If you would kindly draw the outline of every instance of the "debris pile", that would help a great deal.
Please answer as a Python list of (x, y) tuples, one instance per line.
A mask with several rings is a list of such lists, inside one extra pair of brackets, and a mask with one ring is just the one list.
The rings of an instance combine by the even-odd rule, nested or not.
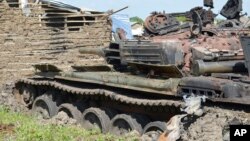
[(204, 112), (202, 108), (201, 107), (202, 102), (205, 102), (206, 97), (204, 96), (199, 96), (195, 97), (194, 95), (190, 97), (187, 97), (185, 94), (184, 99), (186, 108), (182, 109), (180, 109), (189, 115), (192, 115), (201, 116), (203, 113)]
[(189, 127), (185, 129), (181, 136), (181, 137), (184, 141), (188, 141), (213, 140), (221, 140), (225, 139), (225, 141), (228, 137), (227, 135), (228, 131), (229, 130), (225, 131), (227, 126), (232, 123), (231, 122), (232, 120), (237, 119), (241, 123), (246, 125), (250, 124), (250, 118), (249, 120), (250, 114), (240, 111), (236, 111), (228, 110), (217, 108), (208, 108), (203, 116), (200, 117), (193, 122), (191, 123)]
[(57, 125), (77, 125), (77, 121), (75, 119), (71, 118), (67, 115), (68, 114), (62, 111), (60, 112), (55, 116), (51, 119), (50, 118), (49, 123)]
[(7, 82), (1, 86), (0, 87), (0, 104), (1, 106), (5, 106), (10, 110), (16, 112), (21, 112), (28, 113), (28, 108), (23, 105), (17, 102), (14, 95), (12, 93), (14, 87), (14, 83), (9, 81), (10, 82)]
[[(201, 107), (202, 102), (205, 102), (206, 97), (204, 96), (195, 96), (193, 95), (189, 97), (185, 96), (184, 95), (185, 107), (186, 108), (180, 110), (186, 113), (185, 114), (177, 115), (171, 118), (167, 124), (167, 129), (159, 138), (160, 141), (166, 140), (169, 141), (175, 141), (181, 138), (181, 134), (182, 135), (184, 131), (184, 127), (186, 123), (183, 122), (183, 120), (191, 118), (199, 117), (202, 116), (203, 112), (204, 112), (202, 106)], [(190, 122), (192, 121), (187, 121)]]
[(241, 124), (246, 125), (250, 124), (250, 114), (242, 111), (235, 111), (223, 109), (218, 108), (202, 107), (201, 103), (206, 99), (203, 97), (196, 97), (192, 96), (184, 99), (185, 103), (186, 103), (186, 107), (182, 110), (188, 114), (176, 115), (170, 119), (167, 125), (167, 130), (159, 137), (158, 141), (175, 141), (180, 139), (184, 141), (217, 140), (229, 140), (229, 125), (239, 125)]

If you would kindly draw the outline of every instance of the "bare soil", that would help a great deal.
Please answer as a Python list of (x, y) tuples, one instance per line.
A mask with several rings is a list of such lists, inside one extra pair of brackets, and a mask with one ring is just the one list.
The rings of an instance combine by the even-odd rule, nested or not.
[(48, 121), (49, 124), (62, 125), (74, 125), (79, 126), (79, 125), (75, 119), (69, 117), (65, 112), (62, 111), (58, 113), (58, 114)]
[(14, 131), (15, 126), (12, 124), (1, 124), (0, 122), (0, 134), (12, 134)]
[(204, 115), (198, 118), (193, 122), (191, 122), (191, 125), (187, 127), (184, 127), (184, 130), (182, 135), (181, 136), (182, 139), (186, 141), (209, 141), (213, 140), (220, 141), (229, 141), (229, 124), (250, 124), (250, 113), (246, 113), (241, 111), (237, 111), (227, 110), (218, 108), (214, 107), (216, 108), (207, 108)]

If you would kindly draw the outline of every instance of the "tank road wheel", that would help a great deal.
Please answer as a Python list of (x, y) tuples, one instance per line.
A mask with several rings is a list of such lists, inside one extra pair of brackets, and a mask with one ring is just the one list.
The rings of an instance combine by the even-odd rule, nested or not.
[(120, 115), (116, 115), (111, 121), (110, 130), (111, 133), (115, 135), (120, 136), (124, 135), (130, 132), (136, 130), (134, 131), (138, 131), (141, 136), (142, 132), (142, 128), (141, 124), (138, 123), (135, 117), (125, 114), (118, 114)]
[(45, 95), (44, 95), (37, 97), (34, 102), (32, 108), (32, 112), (40, 118), (44, 119), (48, 119), (56, 115), (58, 110), (58, 108), (56, 104), (56, 102), (52, 101), (52, 99)]
[(81, 118), (82, 114), (81, 113), (77, 108), (78, 107), (73, 106), (72, 104), (66, 103), (65, 104), (61, 104), (58, 109), (58, 113), (60, 112), (64, 112), (69, 116), (67, 117), (75, 119), (79, 124), (81, 122)]
[(20, 91), (16, 90), (14, 91), (16, 99), (21, 103), (25, 105), (27, 107), (31, 106), (34, 101), (35, 95), (36, 95), (36, 91), (35, 87), (28, 85), (24, 86), (23, 85)]
[(165, 131), (167, 130), (167, 124), (164, 122), (158, 121), (154, 121), (156, 122), (151, 122), (147, 124), (144, 128), (143, 135), (143, 139), (144, 137), (146, 141), (146, 139), (149, 140), (158, 140), (159, 136)]
[(109, 117), (111, 119), (116, 115), (119, 113), (115, 110), (108, 108), (103, 108), (101, 109), (105, 111), (105, 112)]
[(82, 124), (85, 129), (93, 129), (97, 128), (97, 129), (99, 128), (100, 129), (102, 133), (107, 133), (109, 129), (110, 121), (110, 120), (109, 116), (105, 113), (106, 112), (98, 108), (90, 108), (86, 109), (83, 113), (82, 118), (83, 119)]

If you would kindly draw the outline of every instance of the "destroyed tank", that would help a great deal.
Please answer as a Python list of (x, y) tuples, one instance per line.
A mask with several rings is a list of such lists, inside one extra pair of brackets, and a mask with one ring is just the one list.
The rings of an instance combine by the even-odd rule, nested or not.
[(64, 71), (57, 67), (49, 64), (35, 64), (36, 74), (32, 77), (18, 80), (15, 84), (15, 88), (13, 92), (17, 100), (32, 110), (34, 114), (37, 114), (46, 119), (50, 118), (61, 112), (65, 112), (68, 116), (77, 120), (84, 128), (89, 129), (98, 128), (104, 133), (111, 133), (117, 135), (123, 135), (134, 130), (141, 134), (157, 135), (167, 130), (167, 121), (175, 115), (182, 113), (180, 108), (186, 106), (182, 100), (182, 96), (205, 96), (207, 100), (204, 106), (212, 107), (214, 106), (232, 110), (240, 110), (249, 112), (250, 102), (250, 82), (249, 75), (250, 63), (249, 65), (250, 55), (250, 36), (242, 36), (240, 41), (237, 34), (232, 34), (243, 30), (236, 27), (216, 28), (208, 26), (209, 24), (203, 22), (198, 11), (194, 10), (195, 12), (191, 14), (193, 25), (189, 25), (173, 30), (169, 30), (161, 35), (145, 37), (149, 39), (128, 40), (124, 39), (123, 32), (115, 34), (116, 41), (111, 43), (109, 47), (103, 48), (81, 48), (79, 52), (85, 54), (96, 54), (103, 57), (108, 64), (89, 66), (72, 66), (73, 71)]

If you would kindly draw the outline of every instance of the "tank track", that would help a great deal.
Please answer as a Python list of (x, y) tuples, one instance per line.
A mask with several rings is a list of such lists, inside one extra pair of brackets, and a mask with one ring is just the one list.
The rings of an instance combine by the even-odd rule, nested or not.
[[(104, 88), (96, 88), (92, 89), (88, 88), (79, 88), (72, 86), (66, 85), (62, 83), (56, 81), (50, 80), (44, 80), (24, 78), (17, 81), (16, 84), (19, 83), (27, 84), (35, 86), (48, 86), (53, 88), (57, 90), (60, 90), (67, 93), (72, 94), (87, 96), (102, 96), (108, 98), (109, 98), (113, 101), (118, 102), (125, 104), (141, 106), (150, 107), (168, 107), (173, 111), (178, 111), (175, 109), (179, 109), (186, 106), (184, 101), (175, 99), (176, 100), (168, 99), (154, 99), (140, 98), (130, 97), (118, 92), (110, 90), (108, 90)], [(242, 110), (248, 112), (250, 112), (249, 105), (244, 105), (233, 103), (229, 103), (221, 101), (212, 101), (208, 100), (208, 102), (204, 103), (203, 106), (204, 109), (209, 108), (216, 107), (220, 107), (221, 109)]]
[(171, 100), (165, 100), (167, 99), (161, 100), (149, 100), (136, 98), (132, 98), (128, 97), (116, 92), (103, 89), (95, 89), (77, 88), (72, 86), (68, 86), (54, 81), (48, 81), (40, 80), (38, 81), (30, 79), (21, 79), (16, 83), (21, 83), (33, 85), (38, 86), (49, 86), (55, 88), (55, 89), (70, 93), (71, 94), (83, 95), (88, 96), (104, 96), (109, 98), (112, 100), (126, 104), (129, 104), (141, 106), (168, 106), (178, 108), (184, 107), (185, 103), (181, 101)]
[[(28, 78), (24, 78), (26, 79), (21, 79), (16, 82), (16, 87), (18, 84), (25, 85), (29, 85), (37, 87), (35, 88), (40, 88), (45, 87), (46, 90), (48, 90), (47, 88), (61, 91), (66, 93), (68, 95), (74, 95), (85, 96), (93, 100), (104, 100), (101, 98), (112, 100), (110, 101), (120, 103), (134, 107), (144, 107), (145, 109), (149, 108), (151, 113), (156, 107), (156, 109), (157, 116), (162, 114), (166, 114), (172, 117), (172, 116), (180, 114), (180, 108), (185, 107), (185, 103), (181, 100), (175, 99), (147, 99), (143, 97), (139, 98), (132, 97), (125, 95), (121, 92), (114, 90), (106, 89), (105, 87), (101, 88), (97, 87), (91, 88), (80, 88), (75, 85), (71, 86), (64, 83), (60, 81), (56, 81), (53, 79), (44, 79)], [(146, 133), (146, 125), (150, 125), (159, 122), (166, 124), (168, 119), (164, 117), (164, 120), (159, 118), (160, 119), (154, 119), (154, 117), (151, 117), (151, 121), (148, 120), (148, 114), (138, 113), (137, 118), (142, 120), (142, 122), (138, 122), (138, 126), (141, 126), (144, 131), (142, 133), (143, 136), (149, 134), (153, 134), (156, 132), (152, 131)], [(204, 107), (203, 107), (205, 111), (215, 111), (222, 112), (219, 110), (224, 110), (224, 104), (220, 103), (216, 103), (216, 105), (212, 104), (205, 103)], [(119, 111), (122, 113), (114, 113), (119, 116), (133, 117), (136, 112), (136, 110), (133, 114), (133, 108), (131, 113), (126, 113), (126, 111)], [(231, 111), (229, 113), (235, 113), (239, 112), (233, 108), (235, 105), (229, 105), (229, 107), (226, 107), (227, 111)], [(94, 107), (94, 109), (102, 109), (102, 107)], [(110, 119), (114, 120), (115, 118), (114, 116)], [(113, 107), (108, 107), (112, 110)], [(244, 108), (248, 110), (247, 106)]]

